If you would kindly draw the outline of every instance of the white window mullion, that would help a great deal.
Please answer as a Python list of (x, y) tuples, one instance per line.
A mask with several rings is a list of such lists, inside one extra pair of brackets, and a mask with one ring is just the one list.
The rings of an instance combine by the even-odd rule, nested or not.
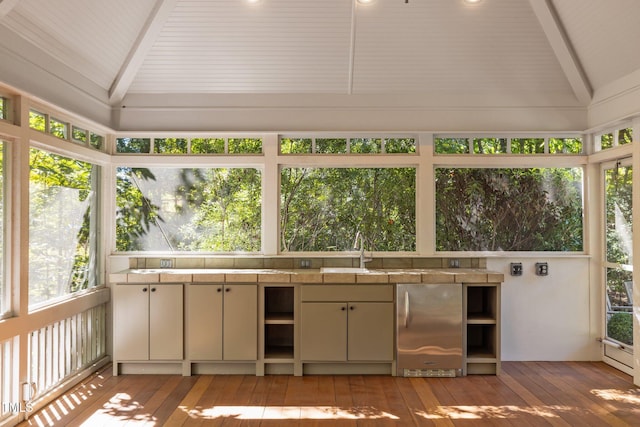
[(434, 139), (433, 134), (425, 134), (418, 135), (417, 144), (417, 150), (419, 157), (419, 164), (416, 173), (416, 253), (423, 256), (435, 253), (435, 189), (434, 166)]
[(277, 255), (279, 251), (280, 213), (280, 190), (279, 145), (279, 139), (277, 134), (266, 134), (263, 139), (264, 169), (262, 175), (262, 250), (264, 255)]

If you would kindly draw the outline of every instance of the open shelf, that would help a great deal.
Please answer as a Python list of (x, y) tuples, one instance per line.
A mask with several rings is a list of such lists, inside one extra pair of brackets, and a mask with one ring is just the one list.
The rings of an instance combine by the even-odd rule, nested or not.
[(294, 287), (290, 286), (264, 286), (264, 359), (266, 363), (292, 363), (294, 358)]
[(467, 286), (467, 316), (468, 320), (484, 320), (491, 319), (495, 321), (497, 317), (497, 288), (494, 286)]
[(293, 324), (294, 320), (293, 313), (271, 313), (266, 315), (264, 320), (266, 324)]
[(467, 358), (496, 358), (497, 354), (496, 329), (494, 325), (472, 324), (467, 324)]
[(499, 323), (500, 287), (492, 284), (466, 284), (465, 331), (465, 367), (467, 375), (482, 374), (496, 375), (500, 370), (500, 338), (499, 333), (500, 327)]

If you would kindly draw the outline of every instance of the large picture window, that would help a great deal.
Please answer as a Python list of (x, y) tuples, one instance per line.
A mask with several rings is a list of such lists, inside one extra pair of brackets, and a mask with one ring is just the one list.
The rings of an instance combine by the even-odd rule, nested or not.
[(281, 250), (286, 251), (348, 251), (354, 249), (354, 239), (358, 231), (365, 238), (367, 251), (416, 251), (416, 233), (415, 190), (416, 168), (286, 168), (281, 170)]
[(30, 151), (30, 179), (29, 186), (30, 194), (29, 217), (29, 303), (31, 307), (56, 300), (66, 295), (94, 286), (96, 282), (96, 232), (97, 220), (96, 193), (98, 174), (98, 167), (88, 163), (37, 149), (33, 147)]
[(261, 172), (252, 168), (173, 168), (159, 167), (143, 168), (117, 167), (117, 178), (116, 247), (117, 251), (184, 251), (207, 252), (259, 252), (261, 247)]
[(444, 251), (583, 251), (583, 231), (582, 168), (451, 168), (436, 168), (436, 250)]

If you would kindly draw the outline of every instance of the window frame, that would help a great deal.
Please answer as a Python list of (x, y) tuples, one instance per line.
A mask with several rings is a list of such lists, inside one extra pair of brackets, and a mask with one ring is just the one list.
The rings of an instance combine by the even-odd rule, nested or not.
[[(105, 286), (103, 279), (102, 253), (101, 235), (100, 231), (103, 215), (101, 211), (102, 201), (102, 184), (101, 186), (104, 165), (89, 156), (82, 155), (82, 153), (58, 149), (54, 146), (44, 143), (32, 141), (27, 148), (27, 177), (30, 177), (31, 162), (29, 153), (33, 149), (79, 161), (92, 165), (91, 186), (94, 193), (91, 205), (91, 229), (90, 251), (92, 251), (93, 264), (95, 271), (87, 288), (56, 296), (47, 300), (33, 303), (30, 301), (31, 283), (27, 278), (28, 311), (33, 312), (51, 306), (90, 292)], [(31, 219), (30, 209), (31, 211), (30, 194), (27, 194), (28, 205), (26, 209), (27, 215)], [(26, 192), (30, 193), (30, 178), (28, 178)], [(49, 138), (60, 139), (50, 134)], [(30, 256), (28, 248), (27, 253), (27, 260)], [(28, 239), (28, 247), (31, 243), (31, 239)], [(88, 148), (78, 147), (88, 150)]]
[[(585, 255), (588, 251), (588, 236), (586, 230), (589, 219), (588, 205), (584, 199), (586, 189), (586, 167), (589, 162), (586, 134), (576, 132), (535, 132), (519, 133), (505, 132), (487, 133), (467, 132), (442, 134), (429, 132), (401, 133), (341, 132), (298, 132), (290, 133), (268, 132), (241, 132), (237, 134), (208, 132), (127, 132), (111, 134), (109, 152), (113, 153), (110, 158), (110, 192), (115, 193), (115, 168), (120, 167), (147, 167), (158, 166), (181, 167), (254, 167), (262, 170), (263, 183), (262, 218), (262, 248), (256, 255), (269, 256), (292, 254), (299, 256), (351, 256), (354, 252), (282, 252), (280, 240), (280, 175), (282, 167), (364, 167), (368, 168), (407, 167), (416, 168), (416, 250), (412, 252), (373, 252), (377, 256), (490, 256), (496, 252), (450, 252), (436, 251), (435, 232), (435, 186), (434, 175), (436, 167), (476, 167), (499, 168), (507, 164), (512, 167), (531, 168), (550, 167), (566, 168), (583, 167), (583, 250), (579, 252), (508, 252), (509, 255), (524, 254), (528, 255), (563, 256)], [(221, 138), (262, 137), (263, 154), (223, 154), (219, 153), (163, 154), (115, 153), (115, 140), (122, 137), (141, 138), (172, 137), (201, 138)], [(474, 137), (510, 138), (535, 138), (545, 138), (545, 147), (549, 146), (549, 138), (581, 138), (583, 153), (562, 153), (514, 154), (508, 153), (494, 154), (435, 154), (435, 137), (445, 137), (468, 138), (472, 141)], [(410, 153), (360, 153), (338, 154), (310, 153), (281, 153), (280, 140), (284, 138), (415, 138), (416, 150)], [(115, 231), (108, 241), (111, 255), (146, 256), (181, 255), (206, 255), (199, 252), (115, 252)], [(115, 206), (115, 194), (111, 194), (109, 203)], [(109, 228), (115, 230), (115, 218)], [(220, 256), (226, 253), (213, 253)]]
[[(509, 154), (505, 153), (497, 154), (471, 154), (434, 154), (432, 166), (432, 172), (434, 177), (437, 168), (482, 168), (486, 169), (513, 168), (582, 168), (583, 179), (582, 194), (583, 218), (583, 226), (582, 231), (583, 247), (582, 251), (443, 251), (438, 251), (436, 246), (435, 231), (431, 247), (432, 254), (439, 256), (489, 256), (498, 254), (502, 255), (506, 254), (510, 256), (564, 256), (587, 255), (589, 246), (589, 237), (587, 231), (590, 216), (588, 204), (584, 196), (587, 189), (587, 168), (589, 161), (587, 154)], [(431, 184), (431, 194), (433, 198), (433, 218), (430, 226), (435, 230), (436, 224), (435, 219), (435, 201), (436, 185), (435, 178)], [(511, 138), (512, 134), (493, 134), (497, 137), (503, 136)], [(541, 134), (556, 137), (561, 133), (547, 133)], [(468, 138), (473, 139), (472, 135), (467, 135)]]

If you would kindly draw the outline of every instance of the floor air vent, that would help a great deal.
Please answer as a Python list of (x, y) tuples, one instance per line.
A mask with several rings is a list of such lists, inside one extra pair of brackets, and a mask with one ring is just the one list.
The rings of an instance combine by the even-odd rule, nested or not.
[(456, 377), (456, 369), (406, 369), (405, 367), (403, 375), (405, 377), (436, 377), (440, 378), (445, 377), (449, 377), (451, 378)]

